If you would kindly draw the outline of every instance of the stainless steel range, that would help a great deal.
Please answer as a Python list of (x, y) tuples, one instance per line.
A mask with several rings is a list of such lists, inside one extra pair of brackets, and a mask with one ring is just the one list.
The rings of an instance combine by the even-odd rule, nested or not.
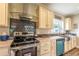
[[(32, 25), (36, 23), (34, 22), (28, 21), (28, 25), (26, 24), (25, 26), (24, 24), (22, 28), (19, 29), (22, 29), (23, 28), (23, 30), (19, 31), (21, 30), (17, 31), (15, 31), (14, 34), (14, 40), (11, 45), (11, 50), (10, 48), (11, 52), (10, 50), (10, 55), (17, 56), (37, 56), (37, 46), (39, 42), (39, 41), (35, 39), (35, 31), (36, 33), (35, 29), (36, 31), (35, 25)], [(21, 26), (19, 26), (17, 24), (16, 28), (17, 26), (19, 27)], [(22, 31), (24, 30), (25, 28), (25, 31)], [(23, 22), (25, 21), (24, 19)], [(21, 21), (22, 21), (22, 20), (21, 19)], [(27, 23), (27, 22), (26, 21), (26, 23)]]
[(37, 56), (37, 46), (39, 42), (39, 41), (32, 37), (28, 38), (25, 36), (16, 36), (14, 39), (14, 40), (11, 45), (11, 55), (20, 56), (24, 56), (28, 55), (33, 56)]

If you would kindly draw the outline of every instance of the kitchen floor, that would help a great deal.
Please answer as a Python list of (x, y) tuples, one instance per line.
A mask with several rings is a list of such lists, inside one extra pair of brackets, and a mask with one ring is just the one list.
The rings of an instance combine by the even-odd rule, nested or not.
[(76, 48), (72, 50), (65, 54), (64, 56), (79, 56), (79, 48)]

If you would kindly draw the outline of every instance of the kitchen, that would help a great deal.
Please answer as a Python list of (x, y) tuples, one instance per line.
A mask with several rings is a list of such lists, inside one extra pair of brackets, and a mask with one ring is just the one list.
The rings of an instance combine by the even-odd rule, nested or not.
[(63, 3), (59, 4), (55, 3), (48, 4), (50, 3), (0, 3), (0, 17), (1, 15), (0, 20), (0, 56), (78, 56), (79, 54), (79, 50), (78, 52), (79, 48), (78, 46), (79, 44), (79, 39), (78, 41), (79, 35), (79, 31), (78, 33), (79, 27), (78, 21), (79, 17), (79, 12), (78, 14), (79, 8), (78, 3), (76, 4), (72, 3), (68, 4)]

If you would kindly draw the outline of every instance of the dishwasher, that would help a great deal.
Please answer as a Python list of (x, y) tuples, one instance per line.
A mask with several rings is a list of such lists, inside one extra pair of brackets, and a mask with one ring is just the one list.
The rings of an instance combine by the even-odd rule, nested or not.
[(60, 38), (56, 40), (56, 55), (58, 56), (62, 56), (64, 53), (64, 44), (65, 38)]

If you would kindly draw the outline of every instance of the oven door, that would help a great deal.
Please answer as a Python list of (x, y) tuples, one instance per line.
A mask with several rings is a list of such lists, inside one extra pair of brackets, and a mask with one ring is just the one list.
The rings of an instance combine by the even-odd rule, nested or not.
[(37, 56), (37, 47), (33, 47), (24, 49), (20, 50), (17, 50), (15, 54), (15, 56)]

